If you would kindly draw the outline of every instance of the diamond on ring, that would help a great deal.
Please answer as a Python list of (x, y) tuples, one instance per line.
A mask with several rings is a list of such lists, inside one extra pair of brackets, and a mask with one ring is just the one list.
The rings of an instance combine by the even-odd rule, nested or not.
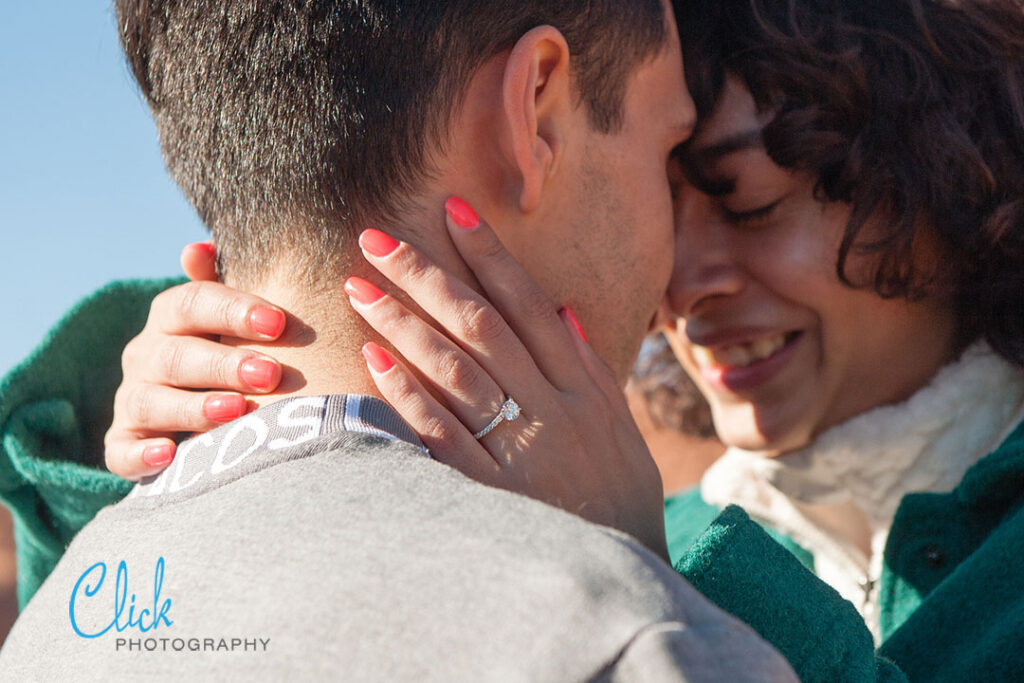
[(481, 439), (489, 433), (503, 421), (513, 421), (520, 417), (521, 413), (521, 408), (513, 398), (508, 397), (503, 404), (495, 417), (485, 428), (474, 434), (474, 438), (478, 440)]

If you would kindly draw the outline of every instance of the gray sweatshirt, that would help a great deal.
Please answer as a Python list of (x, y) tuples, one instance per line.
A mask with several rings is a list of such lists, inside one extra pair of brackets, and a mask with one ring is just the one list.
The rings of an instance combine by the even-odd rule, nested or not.
[(796, 680), (785, 661), (748, 628), (712, 605), (665, 564), (630, 537), (518, 495), (480, 485), (428, 457), (409, 430), (386, 404), (366, 397), (334, 396), (285, 400), (182, 444), (174, 464), (161, 476), (139, 485), (123, 502), (105, 509), (76, 537), (59, 564), (20, 617), (0, 655), (0, 679), (21, 681), (134, 680), (554, 681)]

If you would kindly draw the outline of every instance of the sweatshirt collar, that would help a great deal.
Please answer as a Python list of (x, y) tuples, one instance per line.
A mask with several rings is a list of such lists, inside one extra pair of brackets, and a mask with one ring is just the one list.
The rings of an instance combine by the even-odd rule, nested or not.
[(143, 479), (128, 496), (133, 499), (149, 499), (194, 495), (229, 482), (295, 453), (295, 448), (319, 439), (347, 434), (366, 435), (409, 444), (416, 447), (409, 452), (430, 457), (421, 441), (393, 408), (380, 399), (362, 395), (339, 394), (335, 395), (288, 398), (263, 407), (245, 416), (204, 434), (197, 435), (181, 443), (173, 463), (159, 475)]

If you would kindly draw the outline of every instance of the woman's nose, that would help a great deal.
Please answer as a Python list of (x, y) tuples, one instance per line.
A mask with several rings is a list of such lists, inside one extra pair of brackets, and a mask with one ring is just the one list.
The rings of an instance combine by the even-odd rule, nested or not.
[(675, 261), (673, 274), (667, 294), (667, 303), (675, 315), (685, 317), (700, 314), (708, 307), (742, 291), (745, 284), (745, 276), (738, 263), (731, 234), (731, 227), (723, 221), (715, 199), (688, 185), (680, 193), (676, 202)]

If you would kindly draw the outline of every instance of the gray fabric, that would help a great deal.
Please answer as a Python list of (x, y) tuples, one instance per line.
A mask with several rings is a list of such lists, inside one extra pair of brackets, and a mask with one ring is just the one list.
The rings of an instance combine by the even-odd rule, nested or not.
[[(422, 449), (402, 441), (355, 432), (328, 433), (276, 450), (269, 448), (275, 439), (297, 440), (312, 427), (311, 421), (291, 432), (270, 430), (256, 450), (237, 422), (214, 431), (185, 454), (185, 469), (139, 486), (130, 498), (103, 510), (75, 539), (60, 563), (20, 617), (0, 655), (3, 680), (42, 681), (134, 679), (163, 680), (538, 681), (795, 680), (783, 659), (746, 627), (711, 605), (666, 565), (626, 535), (594, 525), (524, 497), (482, 486), (423, 455)], [(141, 622), (149, 626), (162, 611), (167, 617), (146, 633), (135, 627), (86, 640), (72, 630), (68, 601), (80, 581), (74, 612), (80, 631), (92, 635), (113, 619), (117, 567), (125, 560), (127, 603), (151, 611)], [(253, 414), (278, 428), (284, 411), (280, 405)], [(155, 573), (164, 558), (159, 600), (154, 600)], [(98, 562), (106, 563), (106, 574), (100, 586)], [(291, 419), (312, 416), (292, 408)]]

